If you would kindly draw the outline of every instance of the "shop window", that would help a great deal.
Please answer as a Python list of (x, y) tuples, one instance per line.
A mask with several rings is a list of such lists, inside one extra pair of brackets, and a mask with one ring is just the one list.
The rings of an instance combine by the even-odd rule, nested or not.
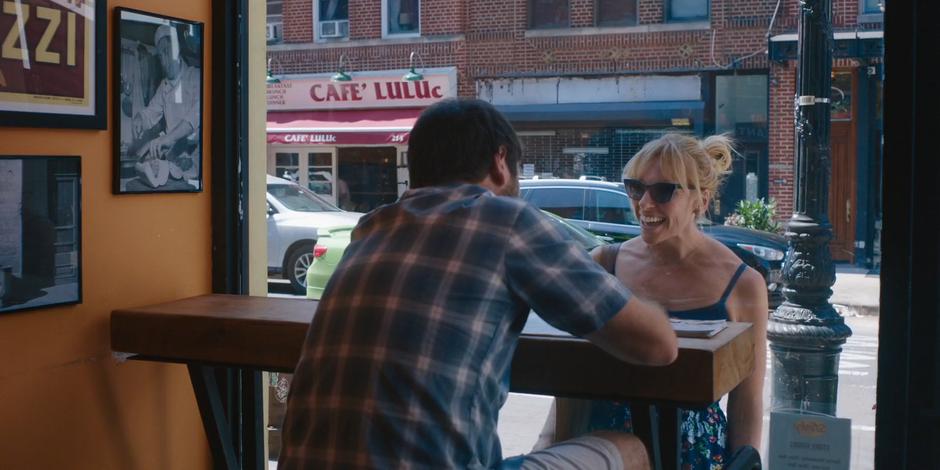
[(708, 20), (709, 16), (709, 0), (668, 0), (666, 4), (667, 10), (667, 20), (676, 22), (687, 21), (697, 21)]
[(595, 16), (597, 26), (629, 26), (637, 24), (637, 0), (597, 0)]
[(831, 119), (835, 121), (842, 120), (852, 120), (852, 72), (846, 71), (840, 72), (833, 72), (831, 83)]
[(715, 133), (729, 133), (735, 141), (736, 156), (732, 160), (732, 168), (719, 194), (719, 199), (714, 200), (710, 217), (717, 222), (722, 222), (727, 215), (734, 210), (741, 199), (754, 200), (760, 197), (768, 198), (768, 113), (767, 109), (768, 95), (768, 77), (762, 73), (749, 75), (719, 75), (715, 77)]
[(535, 29), (565, 28), (569, 27), (569, 2), (566, 0), (528, 0), (529, 16), (529, 29)]
[(397, 150), (393, 147), (342, 147), (338, 149), (337, 164), (337, 197), (340, 207), (349, 210), (360, 212), (367, 212), (381, 205), (393, 202), (398, 199), (397, 168)]
[(321, 153), (308, 153), (307, 187), (313, 192), (333, 202), (334, 198), (333, 188), (334, 180), (332, 156), (332, 152), (325, 152)]
[(394, 35), (407, 34), (416, 35), (420, 33), (420, 0), (387, 0), (383, 3), (385, 19), (384, 35)]
[(331, 39), (348, 38), (349, 34), (348, 0), (318, 0), (317, 21), (316, 33), (318, 39), (322, 40)]

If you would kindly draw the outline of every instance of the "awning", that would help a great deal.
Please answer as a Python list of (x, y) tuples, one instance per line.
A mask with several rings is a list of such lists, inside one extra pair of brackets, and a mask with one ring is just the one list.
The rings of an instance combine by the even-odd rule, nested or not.
[(702, 132), (704, 105), (703, 101), (646, 101), (644, 102), (590, 103), (575, 103), (520, 105), (496, 105), (498, 109), (513, 123), (550, 123), (554, 124), (573, 123), (603, 126), (654, 127), (690, 126), (697, 132)]
[[(884, 56), (883, 30), (861, 30), (859, 31), (842, 31), (833, 33), (833, 44), (832, 57), (837, 58), (880, 58)], [(771, 60), (779, 61), (788, 60), (796, 60), (798, 53), (798, 33), (785, 33), (772, 36), (769, 40), (769, 56)]]
[(269, 112), (267, 116), (267, 142), (278, 144), (330, 145), (402, 145), (408, 142), (409, 133), (422, 109), (418, 108), (403, 108), (401, 109), (301, 111), (289, 111)]

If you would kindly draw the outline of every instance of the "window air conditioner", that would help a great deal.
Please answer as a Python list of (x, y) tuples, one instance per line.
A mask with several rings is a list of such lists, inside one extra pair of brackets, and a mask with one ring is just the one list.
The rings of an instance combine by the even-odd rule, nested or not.
[(280, 39), (280, 33), (281, 25), (274, 23), (268, 23), (266, 29), (266, 40), (271, 41)]
[(320, 37), (325, 38), (342, 38), (348, 36), (348, 20), (335, 20), (333, 21), (322, 21), (319, 23), (320, 29)]

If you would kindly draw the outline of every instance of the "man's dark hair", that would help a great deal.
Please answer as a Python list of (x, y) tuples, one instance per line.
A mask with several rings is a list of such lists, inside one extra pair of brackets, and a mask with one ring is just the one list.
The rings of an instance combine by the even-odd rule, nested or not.
[(435, 104), (422, 111), (409, 136), (408, 159), (410, 187), (416, 188), (462, 182), (478, 182), (485, 178), (494, 162), (494, 156), (502, 145), (506, 150), (506, 162), (512, 177), (517, 178), (517, 167), (521, 154), (521, 147), (516, 133), (506, 118), (489, 103), (476, 99), (448, 99)]

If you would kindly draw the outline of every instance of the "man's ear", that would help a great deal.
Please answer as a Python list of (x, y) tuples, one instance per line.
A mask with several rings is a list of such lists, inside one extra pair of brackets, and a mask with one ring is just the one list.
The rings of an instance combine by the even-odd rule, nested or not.
[(505, 145), (500, 145), (493, 157), (493, 162), (490, 168), (489, 175), (492, 182), (498, 187), (503, 186), (513, 176), (509, 170), (507, 159), (507, 151)]

